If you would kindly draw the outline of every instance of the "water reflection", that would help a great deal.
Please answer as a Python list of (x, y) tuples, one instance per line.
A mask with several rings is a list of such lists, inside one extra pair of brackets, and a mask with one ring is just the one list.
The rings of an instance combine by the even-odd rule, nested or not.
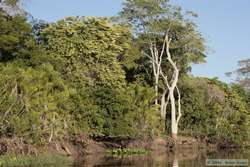
[(174, 159), (173, 162), (173, 167), (179, 167), (178, 160), (179, 159)]
[(235, 159), (249, 159), (250, 157), (249, 151), (244, 152), (235, 150), (233, 151), (213, 151), (203, 150), (183, 149), (167, 152), (153, 152), (149, 155), (139, 156), (115, 157), (110, 157), (112, 156), (102, 154), (98, 155), (91, 155), (83, 157), (73, 165), (76, 167), (131, 167), (206, 167), (206, 158), (217, 159), (228, 159), (226, 158)]
[(174, 157), (173, 162), (172, 164), (174, 164), (171, 166), (175, 167), (179, 167), (178, 156), (178, 151), (175, 151), (174, 153)]

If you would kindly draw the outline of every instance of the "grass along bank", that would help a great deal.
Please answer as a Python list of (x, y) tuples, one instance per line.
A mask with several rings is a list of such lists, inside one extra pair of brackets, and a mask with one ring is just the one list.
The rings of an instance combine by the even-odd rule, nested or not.
[(70, 158), (65, 156), (59, 155), (51, 155), (47, 154), (49, 155), (31, 156), (27, 156), (5, 155), (0, 157), (0, 167), (17, 167), (34, 166), (38, 167), (47, 166), (45, 167), (56, 166), (65, 167), (73, 163), (73, 159)]

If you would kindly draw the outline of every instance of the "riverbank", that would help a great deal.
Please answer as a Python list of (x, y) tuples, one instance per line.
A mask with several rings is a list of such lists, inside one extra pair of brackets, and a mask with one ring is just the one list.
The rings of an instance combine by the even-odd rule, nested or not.
[(206, 140), (201, 138), (185, 137), (181, 136), (175, 141), (170, 137), (160, 137), (152, 139), (134, 139), (127, 137), (89, 137), (83, 134), (64, 138), (53, 141), (47, 144), (43, 144), (37, 145), (31, 144), (21, 138), (0, 138), (0, 155), (8, 155), (12, 154), (19, 155), (30, 155), (51, 154), (58, 154), (68, 156), (76, 157), (84, 155), (102, 153), (106, 153), (111, 150), (118, 149), (140, 149), (154, 151), (172, 151), (176, 149), (186, 149), (190, 148), (195, 149), (207, 149), (212, 150), (234, 148), (240, 149), (240, 146), (236, 144), (221, 140), (217, 141)]
[[(97, 166), (143, 166), (147, 167), (172, 166), (171, 165), (176, 166), (184, 164), (191, 167), (200, 167), (205, 166), (206, 159), (212, 158), (219, 158), (223, 159), (228, 158), (233, 159), (237, 158), (241, 158), (249, 159), (250, 150), (237, 150), (233, 149), (227, 150), (214, 150), (204, 149), (186, 148), (178, 149), (178, 148), (173, 151), (159, 151), (139, 152), (143, 150), (131, 149), (121, 149), (129, 152), (129, 154), (122, 154), (120, 155), (107, 153), (103, 153), (89, 154), (76, 157), (65, 156), (61, 155), (44, 154), (37, 156), (32, 155), (28, 156), (0, 156), (0, 167), (11, 166), (28, 166), (32, 167), (43, 166), (57, 166), (66, 167), (73, 166), (77, 167), (86, 166), (92, 167)], [(130, 154), (132, 150), (136, 154)], [(120, 150), (119, 148), (115, 150)]]

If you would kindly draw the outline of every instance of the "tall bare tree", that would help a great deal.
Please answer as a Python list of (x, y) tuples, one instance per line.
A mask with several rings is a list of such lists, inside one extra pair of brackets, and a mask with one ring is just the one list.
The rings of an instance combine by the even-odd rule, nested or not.
[(161, 113), (162, 118), (166, 119), (167, 106), (170, 101), (171, 119), (171, 131), (173, 138), (177, 138), (178, 127), (181, 117), (181, 98), (180, 91), (177, 86), (181, 71), (184, 74), (190, 66), (191, 63), (204, 61), (204, 55), (203, 53), (205, 49), (203, 39), (200, 34), (196, 31), (194, 22), (184, 19), (183, 15), (179, 7), (170, 5), (168, 0), (128, 0), (124, 3), (124, 7), (120, 14), (121, 20), (125, 20), (125, 23), (132, 26), (135, 34), (135, 39), (143, 41), (141, 48), (142, 52), (150, 61), (152, 72), (152, 81), (154, 86), (156, 98), (154, 103), (161, 108), (156, 111)]
[[(169, 38), (169, 31), (167, 31), (161, 49), (160, 54), (156, 47), (156, 45), (151, 43), (150, 44), (151, 55), (145, 54), (151, 60), (153, 68), (154, 76), (158, 79), (156, 83), (158, 86), (159, 82), (159, 78), (161, 77), (164, 81), (164, 85), (165, 85), (163, 92), (161, 96), (161, 107), (160, 111), (163, 118), (165, 118), (166, 114), (166, 109), (169, 101), (170, 99), (171, 109), (171, 130), (172, 136), (175, 140), (177, 137), (178, 130), (178, 126), (181, 116), (182, 116), (181, 111), (181, 100), (180, 91), (177, 86), (177, 85), (179, 78), (179, 70), (176, 64), (173, 60), (170, 51), (171, 38)], [(173, 73), (172, 74), (170, 82), (166, 73), (165, 75), (162, 69), (162, 59), (164, 54), (164, 52), (167, 57), (167, 59), (173, 69)], [(175, 91), (177, 92), (178, 96), (178, 100), (177, 109), (176, 106), (176, 100), (174, 95)], [(166, 100), (166, 96), (167, 94), (167, 98)], [(178, 110), (178, 115), (177, 113)]]

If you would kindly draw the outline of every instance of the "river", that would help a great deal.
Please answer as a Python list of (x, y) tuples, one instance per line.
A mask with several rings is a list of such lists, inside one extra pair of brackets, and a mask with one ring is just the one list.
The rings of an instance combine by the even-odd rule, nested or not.
[(244, 160), (244, 166), (250, 166), (249, 162), (246, 165), (246, 161), (250, 161), (250, 150), (232, 150), (216, 151), (198, 150), (200, 151), (189, 149), (181, 149), (177, 151), (167, 152), (152, 152), (147, 155), (140, 155), (113, 157), (109, 155), (105, 154), (100, 154), (85, 156), (81, 158), (75, 162), (74, 167), (203, 167), (207, 166), (206, 163), (207, 160), (216, 159), (239, 160)]

